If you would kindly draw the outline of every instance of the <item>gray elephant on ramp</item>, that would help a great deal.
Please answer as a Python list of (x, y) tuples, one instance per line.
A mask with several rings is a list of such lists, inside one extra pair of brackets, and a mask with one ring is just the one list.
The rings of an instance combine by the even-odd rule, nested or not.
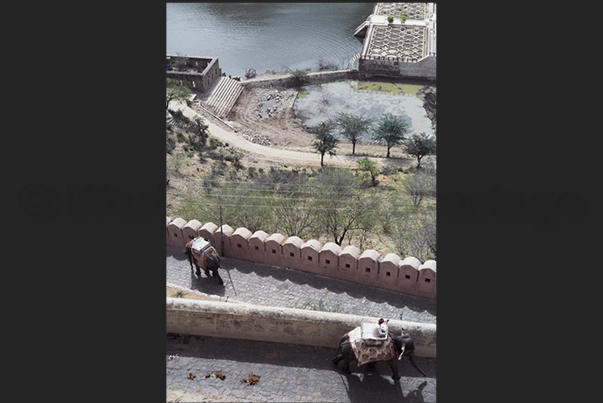
[(402, 359), (402, 357), (407, 357), (415, 369), (425, 378), (426, 375), (418, 366), (415, 360), (415, 346), (411, 335), (403, 328), (401, 335), (395, 335), (388, 331), (383, 338), (385, 343), (371, 345), (370, 340), (364, 340), (360, 338), (360, 326), (342, 336), (339, 341), (337, 350), (332, 360), (333, 364), (337, 366), (343, 359), (342, 373), (351, 374), (349, 366), (351, 362), (356, 361), (358, 366), (367, 364), (367, 370), (373, 372), (376, 362), (383, 361), (387, 363), (392, 371), (392, 376), (394, 380), (398, 380), (402, 377), (400, 376), (397, 361)]

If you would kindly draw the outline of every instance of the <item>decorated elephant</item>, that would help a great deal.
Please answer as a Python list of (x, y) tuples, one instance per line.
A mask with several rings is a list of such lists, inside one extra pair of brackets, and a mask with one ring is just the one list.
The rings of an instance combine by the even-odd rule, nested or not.
[(402, 329), (402, 334), (397, 336), (388, 331), (383, 335), (382, 340), (375, 339), (371, 340), (362, 338), (361, 327), (358, 327), (353, 330), (345, 334), (340, 338), (337, 350), (332, 360), (333, 364), (337, 366), (342, 359), (344, 363), (342, 370), (345, 374), (350, 374), (349, 364), (353, 361), (357, 361), (358, 366), (367, 364), (367, 371), (373, 371), (377, 361), (385, 361), (390, 367), (392, 371), (392, 376), (394, 380), (400, 380), (400, 376), (397, 363), (403, 356), (408, 358), (415, 369), (425, 377), (425, 373), (419, 368), (415, 361), (415, 347), (414, 342), (411, 336), (406, 330)]
[(203, 265), (203, 269), (207, 277), (213, 277), (218, 280), (219, 284), (223, 284), (223, 281), (219, 274), (220, 262), (220, 258), (217, 252), (213, 246), (208, 246), (200, 256), (196, 256), (191, 247), (192, 241), (186, 245), (185, 253), (187, 256), (192, 271), (193, 269), (193, 263), (196, 268), (196, 275), (199, 279), (201, 276), (199, 261), (200, 259)]

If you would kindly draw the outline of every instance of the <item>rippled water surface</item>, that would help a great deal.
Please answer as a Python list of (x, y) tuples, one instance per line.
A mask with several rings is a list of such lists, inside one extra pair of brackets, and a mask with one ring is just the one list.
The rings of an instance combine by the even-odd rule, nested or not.
[(336, 63), (340, 67), (347, 68), (349, 59), (362, 50), (362, 42), (353, 36), (354, 31), (371, 13), (375, 3), (166, 3), (166, 53), (193, 56), (218, 57), (222, 71), (228, 75), (244, 76), (245, 68), (255, 68), (258, 74), (270, 70), (318, 68), (318, 60)]
[[(417, 93), (421, 85), (371, 81), (348, 80), (319, 85), (305, 86), (297, 99), (294, 107), (298, 118), (307, 126), (315, 126), (321, 121), (335, 117), (339, 111), (373, 118), (378, 122), (380, 116), (386, 113), (391, 113), (410, 121), (413, 132), (418, 133), (424, 132), (428, 134), (435, 135), (433, 128), (424, 108), (422, 100)], [(370, 140), (366, 134), (363, 140)]]

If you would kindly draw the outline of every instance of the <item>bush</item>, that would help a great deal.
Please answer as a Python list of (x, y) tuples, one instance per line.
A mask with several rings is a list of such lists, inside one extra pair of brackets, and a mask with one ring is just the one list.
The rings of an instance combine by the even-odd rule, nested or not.
[(182, 71), (186, 70), (189, 58), (186, 56), (179, 56), (174, 59), (173, 66), (176, 69)]
[(169, 110), (170, 113), (174, 119), (174, 121), (186, 125), (190, 124), (190, 119), (184, 115), (182, 111), (180, 109), (176, 110)]
[(309, 81), (308, 75), (307, 71), (303, 70), (295, 69), (297, 70), (293, 71), (291, 76), (293, 85), (297, 87), (300, 87), (308, 83)]
[(382, 174), (386, 176), (393, 175), (397, 174), (397, 173), (399, 170), (400, 169), (394, 166), (390, 165), (385, 167), (384, 167), (382, 171)]
[(170, 154), (170, 155), (172, 154), (175, 147), (175, 142), (173, 139), (166, 137), (166, 153)]
[(214, 138), (210, 138), (209, 141), (209, 148), (210, 150), (214, 150), (221, 146), (225, 145), (220, 141)]

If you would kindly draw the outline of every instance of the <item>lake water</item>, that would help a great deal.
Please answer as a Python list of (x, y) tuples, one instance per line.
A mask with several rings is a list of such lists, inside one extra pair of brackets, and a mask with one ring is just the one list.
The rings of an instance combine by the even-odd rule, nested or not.
[(259, 75), (267, 70), (302, 69), (309, 68), (314, 71), (318, 70), (318, 60), (335, 63), (340, 67), (347, 68), (348, 61), (362, 49), (362, 42), (353, 35), (354, 31), (372, 12), (375, 3), (166, 3), (166, 53), (193, 56), (218, 57), (221, 70), (228, 75), (244, 77), (245, 68), (254, 68)]
[[(417, 92), (423, 86), (412, 84), (406, 84), (381, 81), (368, 81), (347, 80), (330, 83), (303, 87), (294, 105), (296, 116), (302, 120), (304, 124), (311, 127), (316, 125), (321, 121), (336, 117), (338, 112), (344, 112), (372, 118), (378, 123), (380, 116), (386, 113), (391, 113), (409, 121), (413, 132), (418, 133), (424, 132), (436, 136), (431, 123), (423, 107), (423, 103)], [(363, 137), (363, 141), (370, 140), (370, 134)]]

